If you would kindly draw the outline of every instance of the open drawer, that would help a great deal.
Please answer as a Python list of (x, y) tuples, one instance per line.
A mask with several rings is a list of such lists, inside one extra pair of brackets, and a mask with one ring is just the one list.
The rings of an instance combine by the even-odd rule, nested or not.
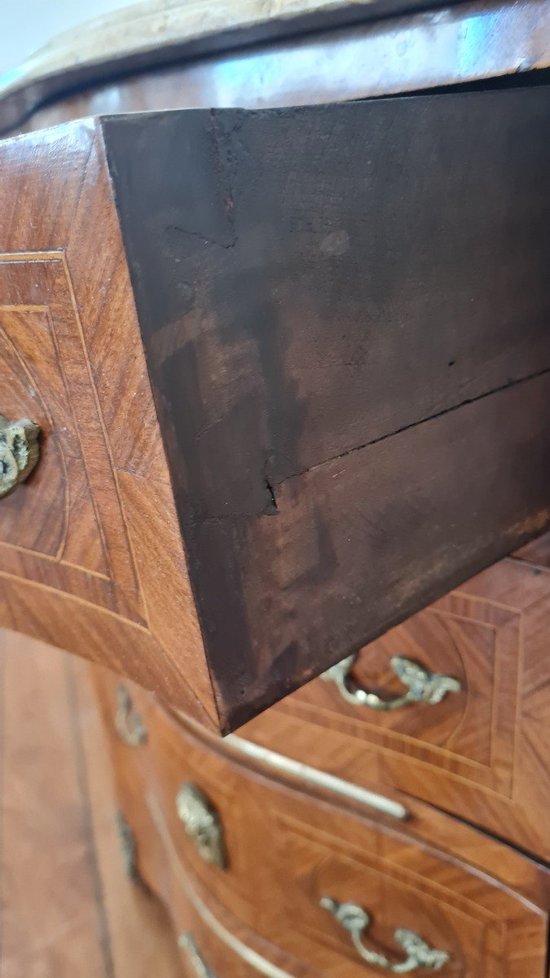
[[(149, 687), (206, 726), (226, 732), (440, 596), (459, 582), (546, 528), (550, 519), (550, 282), (550, 93), (545, 87), (263, 111), (199, 110), (103, 117), (0, 143), (0, 399), (2, 459), (0, 513), (0, 622), (105, 664)], [(40, 459), (35, 463), (34, 427), (25, 446), (13, 425), (26, 418), (40, 427)]]

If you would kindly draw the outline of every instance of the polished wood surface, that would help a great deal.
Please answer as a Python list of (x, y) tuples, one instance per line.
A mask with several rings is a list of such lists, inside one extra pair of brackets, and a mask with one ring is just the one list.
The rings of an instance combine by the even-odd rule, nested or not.
[[(232, 7), (227, 13), (173, 0), (161, 10), (147, 4), (122, 41), (117, 23), (101, 25), (101, 51), (90, 31), (75, 66), (73, 36), (39, 57), (0, 93), (0, 126), (14, 126), (42, 100), (78, 83), (78, 92), (33, 114), (29, 130), (87, 114), (198, 107), (209, 111), (85, 123), (0, 144), (0, 346), (4, 368), (0, 410), (11, 417), (31, 416), (42, 426), (41, 461), (27, 482), (0, 503), (0, 622), (76, 651), (154, 690), (158, 698), (94, 666), (92, 671), (113, 761), (133, 883), (102, 884), (119, 858), (100, 762), (102, 737), (84, 737), (94, 713), (80, 683), (83, 663), (50, 672), (48, 649), (17, 636), (6, 640), (3, 757), (14, 803), (4, 820), (6, 978), (81, 975), (88, 978), (186, 974), (186, 978), (354, 978), (382, 973), (361, 961), (346, 932), (320, 904), (321, 897), (357, 903), (372, 914), (364, 943), (396, 961), (396, 927), (407, 927), (450, 956), (440, 973), (459, 978), (545, 978), (548, 970), (548, 725), (550, 689), (545, 669), (550, 603), (550, 534), (444, 595), (445, 590), (548, 525), (547, 173), (547, 130), (550, 17), (546, 0), (472, 2), (368, 20), (382, 5), (327, 3), (314, 21), (308, 3)], [(363, 644), (349, 680), (386, 698), (403, 692), (388, 663), (396, 652), (461, 683), (440, 701), (376, 715), (344, 700), (333, 682), (317, 679), (221, 742), (217, 736)], [(191, 823), (183, 826), (181, 788), (192, 782), (221, 824), (223, 859), (205, 862)], [(335, 102), (482, 80), (485, 91), (300, 110), (298, 104)], [(32, 819), (23, 817), (29, 787), (21, 775), (30, 756), (45, 765), (32, 793)], [(180, 962), (162, 926), (151, 890), (161, 897), (180, 940)], [(50, 788), (54, 763), (56, 809), (69, 814), (34, 825)], [(68, 875), (51, 871), (52, 839), (68, 847)], [(70, 715), (75, 742), (64, 776), (62, 727)], [(10, 858), (31, 851), (31, 829), (39, 850), (18, 877)], [(222, 105), (262, 109), (256, 114), (210, 110)], [(98, 838), (91, 881), (82, 873)], [(43, 912), (41, 880), (53, 893)], [(36, 706), (48, 699), (47, 722)]]
[(0, 340), (3, 364), (0, 397), (3, 412), (15, 419), (28, 416), (40, 424), (42, 458), (29, 479), (3, 500), (0, 510), (0, 622), (5, 625), (132, 674), (143, 683), (181, 701), (183, 707), (207, 725), (218, 724), (171, 494), (170, 483), (137, 329), (133, 300), (101, 146), (92, 124), (84, 123), (42, 136), (3, 142), (0, 147), (2, 178), (0, 189)]
[[(261, 0), (241, 0), (237, 3), (203, 0), (149, 0), (89, 22), (54, 39), (17, 70), (0, 79), (0, 129), (12, 128), (42, 102), (68, 94), (77, 87), (90, 86), (105, 78), (160, 67), (167, 63), (183, 63), (220, 55), (223, 64), (229, 51), (238, 71), (242, 57), (252, 45), (277, 49), (277, 44), (289, 37), (289, 51), (299, 49), (300, 37), (338, 30), (334, 40), (370, 23), (396, 13), (414, 29), (423, 24), (428, 30), (432, 23), (423, 13), (419, 18), (403, 17), (412, 11), (443, 7), (446, 17), (454, 17), (456, 5), (460, 31), (443, 31), (441, 38), (447, 45), (453, 36), (457, 51), (447, 50), (446, 82), (458, 70), (461, 81), (478, 77), (484, 57), (478, 50), (488, 31), (496, 43), (490, 75), (540, 67), (548, 63), (543, 37), (527, 38), (535, 9), (542, 11), (540, 0), (523, 0), (522, 11), (514, 10), (511, 20), (498, 26), (512, 30), (512, 42), (497, 40), (494, 17), (518, 4), (471, 3), (476, 15), (490, 14), (480, 33), (478, 26), (473, 44), (466, 36), (468, 12), (460, 11), (460, 0), (373, 0), (282, 0), (267, 4)], [(391, 52), (396, 65), (403, 63), (403, 78), (420, 59), (416, 49), (411, 60), (410, 43), (403, 50), (401, 37)], [(304, 73), (298, 56), (298, 63), (285, 65), (296, 80)], [(517, 63), (517, 44), (523, 34), (526, 44)], [(265, 91), (274, 92), (280, 84), (270, 80)], [(453, 60), (463, 62), (462, 51), (469, 54), (466, 64), (452, 66)], [(432, 71), (440, 61), (441, 53), (430, 61)], [(338, 84), (338, 74), (329, 68), (328, 74)], [(413, 41), (413, 48), (422, 43), (422, 35)], [(375, 61), (382, 54), (374, 45)], [(257, 90), (261, 72), (255, 79), (254, 86)], [(397, 35), (403, 27), (397, 20)], [(260, 90), (266, 83), (260, 80)]]
[(155, 898), (126, 878), (115, 828), (116, 803), (103, 731), (83, 666), (63, 653), (15, 634), (0, 633), (1, 713), (0, 767), (2, 775), (0, 834), (0, 872), (1, 914), (0, 975), (4, 978), (116, 978), (183, 978), (172, 930)]
[[(335, 684), (318, 679), (242, 729), (243, 735), (262, 745), (278, 750), (360, 785), (388, 784), (480, 825), (550, 861), (547, 827), (547, 816), (550, 794), (546, 761), (550, 747), (548, 719), (550, 683), (546, 667), (547, 638), (550, 619), (550, 572), (546, 566), (509, 558), (492, 567), (362, 650), (351, 675), (360, 687), (378, 690), (389, 699), (404, 690), (389, 666), (392, 655), (405, 655), (433, 671), (459, 678), (463, 690), (434, 705), (417, 703), (386, 714), (344, 701)], [(548, 545), (548, 534), (525, 550), (532, 559)]]
[[(392, 934), (399, 925), (418, 931), (432, 946), (449, 951), (451, 959), (442, 974), (476, 978), (545, 976), (547, 913), (550, 896), (546, 871), (506, 846), (425, 806), (419, 806), (404, 825), (371, 814), (365, 809), (354, 814), (328, 797), (316, 802), (301, 789), (262, 776), (255, 765), (241, 764), (222, 742), (208, 744), (185, 731), (148, 697), (133, 688), (130, 693), (147, 731), (147, 742), (135, 748), (118, 746), (114, 720), (116, 712), (116, 681), (96, 672), (95, 677), (115, 752), (133, 750), (134, 765), (146, 773), (147, 795), (135, 790), (124, 766), (117, 760), (121, 806), (147, 849), (139, 869), (172, 907), (174, 891), (194, 894), (214, 915), (234, 921), (239, 934), (247, 933), (249, 946), (262, 939), (267, 959), (270, 945), (287, 955), (286, 970), (288, 974), (350, 976), (357, 973), (358, 959), (346, 933), (329, 919), (319, 902), (323, 895), (364, 905), (374, 914), (370, 939), (389, 956), (397, 956)], [(201, 789), (220, 818), (227, 854), (226, 868), (206, 864), (179, 818), (175, 799), (182, 784), (191, 782)], [(158, 840), (166, 850), (162, 869), (158, 855)], [(365, 975), (380, 973), (365, 966)]]
[(545, 321), (549, 240), (546, 211), (550, 101), (544, 88), (402, 99), (254, 113), (226, 111), (110, 117), (103, 128), (151, 377), (211, 666), (216, 678), (222, 729), (229, 730), (309, 678), (548, 525), (549, 437), (546, 421), (550, 349)]
[[(549, 154), (544, 134), (550, 108), (545, 88), (251, 113), (175, 113), (112, 117), (6, 141), (0, 147), (3, 178), (0, 193), (2, 412), (12, 419), (28, 416), (43, 428), (42, 459), (30, 478), (2, 501), (0, 511), (0, 622), (126, 673), (210, 728), (227, 732), (548, 525), (550, 462), (546, 448), (549, 344), (545, 324), (549, 243), (545, 205)], [(387, 174), (407, 175), (397, 203)], [(288, 182), (289, 146), (294, 147), (294, 177)]]
[[(35, 112), (27, 124), (34, 129), (89, 115), (123, 111), (193, 107), (260, 107), (320, 103), (423, 89), (527, 74), (535, 83), (546, 77), (535, 73), (550, 66), (550, 10), (545, 0), (477, 0), (442, 6), (437, 10), (423, 9), (417, 12), (356, 23), (352, 26), (302, 32), (281, 40), (275, 26), (291, 22), (267, 20), (262, 43), (253, 43), (250, 29), (233, 37), (238, 46), (231, 50), (187, 52), (178, 47), (178, 13), (185, 20), (190, 3), (171, 5), (170, 15), (159, 14), (155, 4), (149, 4), (150, 14), (124, 22), (130, 15), (122, 11), (121, 23), (100, 22), (99, 37), (90, 29), (89, 45), (99, 47), (95, 60), (83, 58), (82, 43), (88, 39), (80, 30), (75, 60), (74, 32), (56, 47), (38, 53), (22, 71), (4, 81), (0, 94), (0, 129), (5, 131), (20, 125), (34, 108)], [(380, 5), (347, 4), (347, 12), (376, 13)], [(198, 29), (210, 28), (219, 4), (208, 4), (208, 18), (202, 17)], [(332, 12), (325, 7), (328, 17), (341, 17), (343, 8), (337, 4)], [(276, 17), (285, 6), (278, 4), (270, 13)], [(144, 72), (145, 63), (156, 70)], [(48, 95), (46, 106), (36, 110)]]

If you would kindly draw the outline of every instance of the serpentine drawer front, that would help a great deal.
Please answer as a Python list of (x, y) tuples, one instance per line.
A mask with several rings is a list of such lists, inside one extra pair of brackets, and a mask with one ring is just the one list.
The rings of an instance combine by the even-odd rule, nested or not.
[[(263, 940), (263, 956), (280, 964), (286, 954), (286, 973), (306, 978), (323, 975), (339, 978), (430, 970), (455, 978), (545, 978), (547, 876), (534, 862), (471, 828), (426, 808), (426, 820), (412, 811), (410, 823), (374, 815), (367, 809), (354, 814), (330, 800), (315, 800), (302, 789), (288, 787), (237, 761), (221, 746), (214, 749), (188, 733), (145, 694), (138, 695), (139, 709), (148, 731), (147, 745), (133, 750), (150, 752), (151, 778), (141, 798), (131, 790), (121, 764), (116, 765), (122, 809), (130, 825), (134, 823), (139, 854), (141, 826), (155, 822), (156, 846), (164, 847), (165, 867), (153, 866), (150, 840), (144, 839), (147, 884), (160, 891), (170, 908), (189, 898), (204, 916), (218, 921), (244, 945), (258, 950)], [(104, 701), (111, 703), (110, 733), (114, 746), (120, 739), (116, 731), (116, 688), (111, 678), (98, 677)], [(176, 925), (194, 939), (207, 967), (218, 966), (195, 923), (187, 918)], [(192, 825), (182, 814), (180, 795), (183, 784), (195, 786), (199, 800)], [(204, 850), (208, 841), (223, 842), (224, 860), (212, 860)], [(193, 958), (193, 943), (184, 948)]]
[[(545, 324), (549, 300), (550, 100), (545, 87), (259, 111), (205, 110), (122, 115), (75, 123), (0, 143), (0, 346), (4, 365), (0, 379), (0, 622), (110, 666), (153, 690), (207, 728), (227, 732), (434, 600), (455, 584), (543, 530), (549, 524), (550, 443), (550, 334)], [(425, 662), (439, 677), (433, 708), (449, 728), (467, 693), (452, 665)], [(483, 766), (488, 745), (469, 741), (462, 750), (472, 763)], [(10, 425), (26, 423), (26, 447)], [(492, 772), (498, 792), (508, 774)]]

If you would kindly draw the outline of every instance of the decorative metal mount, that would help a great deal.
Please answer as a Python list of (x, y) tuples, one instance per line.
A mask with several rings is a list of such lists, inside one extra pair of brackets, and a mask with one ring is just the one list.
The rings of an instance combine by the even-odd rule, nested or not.
[(176, 800), (177, 813), (183, 824), (186, 832), (193, 842), (199, 854), (205, 862), (216, 865), (222, 869), (226, 868), (226, 859), (223, 830), (219, 816), (204, 793), (194, 783), (184, 783), (177, 793)]
[(130, 695), (124, 686), (120, 685), (116, 689), (117, 708), (115, 718), (115, 728), (121, 740), (129, 746), (138, 746), (147, 741), (147, 731), (141, 717), (134, 707)]
[(447, 693), (457, 693), (462, 689), (460, 681), (453, 677), (431, 672), (413, 660), (400, 656), (393, 656), (389, 662), (393, 671), (408, 689), (403, 695), (390, 699), (385, 699), (377, 694), (356, 684), (352, 676), (352, 671), (357, 659), (358, 653), (354, 653), (341, 661), (324, 672), (320, 678), (335, 683), (344, 699), (354, 705), (360, 705), (381, 711), (388, 711), (397, 709), (413, 703), (437, 704), (443, 700)]
[(446, 952), (432, 948), (416, 932), (403, 928), (395, 929), (394, 936), (396, 943), (400, 945), (407, 956), (403, 961), (393, 962), (384, 955), (368, 948), (363, 942), (364, 931), (370, 926), (370, 916), (365, 909), (354, 903), (340, 903), (329, 897), (323, 897), (320, 902), (321, 907), (329, 911), (340, 925), (350, 934), (352, 942), (361, 959), (390, 973), (399, 974), (410, 973), (419, 969), (437, 971), (450, 961), (450, 955)]
[(138, 881), (139, 877), (137, 866), (137, 847), (134, 833), (131, 827), (122, 812), (117, 811), (115, 815), (115, 821), (123, 862), (125, 872), (128, 879), (133, 882)]
[(183, 933), (178, 938), (178, 946), (186, 951), (190, 963), (197, 978), (217, 978), (207, 965), (199, 950), (195, 941), (191, 934), (187, 933)]
[(4, 416), (0, 415), (0, 498), (5, 496), (28, 477), (39, 460), (40, 451), (38, 441), (40, 430), (38, 425), (27, 419), (22, 419), (15, 422), (9, 422)]

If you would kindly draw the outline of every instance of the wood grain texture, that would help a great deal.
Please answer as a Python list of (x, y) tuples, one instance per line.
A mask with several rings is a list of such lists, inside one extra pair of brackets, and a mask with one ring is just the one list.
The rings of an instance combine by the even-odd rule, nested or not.
[(125, 878), (114, 826), (115, 799), (103, 732), (87, 686), (87, 677), (68, 656), (22, 637), (4, 632), (0, 634), (0, 649), (2, 734), (0, 744), (2, 780), (0, 843), (2, 862), (0, 873), (1, 917), (0, 975), (4, 978), (75, 978), (147, 978), (152, 970), (157, 978), (181, 977), (173, 935), (156, 901)]
[[(550, 697), (546, 650), (550, 616), (550, 571), (544, 565), (508, 558), (482, 573), (362, 650), (352, 676), (361, 686), (382, 691), (388, 697), (403, 690), (388, 666), (392, 654), (406, 655), (430, 669), (460, 678), (464, 689), (459, 695), (450, 695), (438, 705), (415, 704), (394, 713), (382, 714), (344, 702), (335, 685), (316, 680), (243, 729), (244, 735), (263, 746), (276, 749), (359, 785), (391, 785), (484, 827), (549, 861), (550, 855), (546, 826), (550, 793), (546, 760), (550, 748), (549, 731)], [(548, 545), (548, 535), (525, 549), (533, 556)]]
[[(341, 901), (351, 900), (369, 907), (375, 917), (371, 937), (377, 947), (391, 954), (395, 926), (408, 926), (453, 955), (445, 973), (464, 978), (526, 978), (544, 978), (546, 971), (546, 919), (550, 898), (546, 871), (510, 848), (426, 806), (412, 802), (411, 821), (403, 826), (370, 817), (365, 809), (352, 813), (328, 797), (315, 801), (304, 792), (263, 776), (256, 766), (237, 763), (230, 747), (190, 735), (146, 695), (133, 688), (131, 694), (148, 730), (147, 746), (134, 751), (135, 763), (149, 786), (140, 804), (120, 761), (116, 764), (122, 803), (148, 850), (161, 839), (168, 871), (148, 857), (141, 867), (154, 888), (160, 873), (162, 892), (184, 927), (189, 920), (189, 890), (201, 896), (212, 916), (220, 915), (251, 943), (262, 939), (265, 957), (270, 958), (270, 946), (287, 955), (286, 963), (276, 960), (287, 972), (300, 978), (320, 974), (349, 978), (357, 973), (358, 960), (346, 934), (330, 922), (318, 901), (327, 891)], [(223, 825), (228, 857), (226, 871), (202, 862), (176, 813), (175, 797), (182, 782), (195, 782), (215, 806)], [(95, 680), (109, 724), (116, 757), (120, 756), (113, 732), (115, 695), (112, 680), (95, 672)], [(149, 842), (151, 818), (155, 825), (156, 842)], [(365, 966), (366, 975), (380, 973)], [(205, 955), (210, 947), (203, 938)]]
[[(534, 89), (259, 112), (186, 112), (106, 119), (103, 127), (155, 398), (165, 441), (223, 726), (231, 728), (548, 525), (550, 468), (545, 405), (550, 391), (547, 268), (550, 251), (547, 209), (548, 146), (544, 135), (550, 110), (546, 89)], [(148, 197), (141, 191), (146, 172)]]
[(14, 418), (31, 416), (43, 427), (42, 459), (29, 480), (3, 502), (0, 512), (0, 620), (2, 625), (41, 638), (90, 658), (102, 660), (177, 699), (206, 725), (218, 723), (170, 490), (170, 484), (145, 367), (130, 286), (101, 146), (92, 124), (84, 123), (55, 132), (0, 144), (2, 179), (0, 190), (0, 344), (4, 368), (0, 385), (1, 409)]
[[(218, 0), (214, 5), (207, 0), (149, 0), (82, 25), (76, 33), (73, 29), (55, 38), (20, 67), (15, 77), (11, 71), (4, 79), (0, 78), (0, 130), (13, 127), (41, 102), (96, 81), (109, 74), (117, 75), (170, 63), (186, 61), (253, 45), (350, 25), (357, 25), (395, 13), (405, 14), (420, 7), (425, 9), (440, 6), (441, 0), (339, 0), (278, 0), (266, 3), (261, 0), (241, 0), (237, 3)], [(447, 7), (456, 5), (461, 0), (448, 0)]]
[[(444, 18), (432, 10), (367, 22), (336, 30), (316, 31), (282, 39), (268, 38), (262, 43), (191, 58), (166, 67), (161, 59), (173, 53), (166, 39), (155, 49), (157, 60), (154, 72), (141, 70), (136, 64), (132, 73), (120, 77), (122, 65), (115, 60), (99, 65), (96, 79), (80, 74), (78, 92), (64, 92), (35, 111), (25, 125), (34, 130), (92, 114), (185, 108), (235, 107), (256, 108), (327, 103), (485, 80), (507, 77), (514, 84), (521, 73), (523, 81), (544, 82), (545, 74), (537, 76), (536, 70), (550, 67), (550, 8), (545, 0), (476, 0), (447, 8)], [(7, 128), (28, 112), (31, 93), (27, 88), (22, 109), (17, 104), (21, 97), (18, 92), (0, 104), (0, 126)], [(40, 100), (40, 84), (32, 98)], [(106, 46), (102, 32), (102, 53)]]
[(1, 506), (0, 523), (0, 622), (126, 673), (209, 727), (227, 732), (434, 599), (472, 573), (544, 530), (550, 520), (547, 400), (550, 392), (547, 267), (550, 256), (549, 149), (544, 135), (550, 108), (545, 88), (259, 112), (192, 112), (118, 116), (9, 141), (1, 145), (0, 254), (1, 332), (6, 369), (0, 391), (5, 411), (41, 422), (45, 463)]

